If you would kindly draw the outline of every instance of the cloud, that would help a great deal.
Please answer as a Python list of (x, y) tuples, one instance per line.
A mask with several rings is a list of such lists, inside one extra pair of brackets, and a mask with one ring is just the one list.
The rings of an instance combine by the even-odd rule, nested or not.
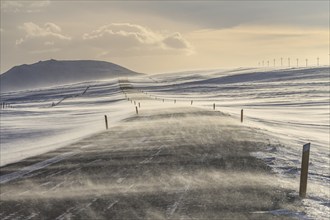
[(25, 36), (15, 41), (17, 46), (28, 50), (31, 52), (45, 51), (43, 52), (52, 51), (57, 51), (66, 44), (71, 41), (72, 38), (63, 34), (61, 28), (57, 25), (53, 23), (45, 23), (43, 27), (31, 22), (27, 22), (18, 28), (25, 32)]
[(25, 34), (16, 40), (16, 47), (22, 49), (30, 53), (36, 53), (59, 52), (60, 50), (71, 51), (87, 51), (96, 58), (115, 57), (170, 55), (190, 55), (195, 52), (191, 44), (178, 32), (171, 33), (163, 31), (161, 32), (154, 31), (146, 27), (134, 24), (124, 23), (114, 23), (100, 27), (89, 33), (84, 33), (80, 39), (77, 38), (73, 40), (69, 35), (63, 33), (61, 27), (53, 23), (47, 23), (39, 25), (32, 22), (28, 22), (18, 27)]
[(157, 32), (143, 26), (129, 23), (113, 23), (108, 25), (102, 26), (90, 33), (83, 34), (82, 39), (88, 44), (94, 47), (103, 50), (99, 53), (102, 55), (107, 55), (111, 54), (117, 56), (130, 54), (131, 55), (145, 55), (156, 54), (181, 53), (189, 55), (195, 52), (191, 44), (178, 32), (172, 33)]
[(37, 12), (41, 11), (41, 9), (50, 5), (50, 0), (39, 0), (37, 1), (2, 1), (1, 4), (1, 11), (6, 12), (15, 12), (13, 13), (22, 12), (29, 12), (27, 13)]
[(190, 24), (201, 29), (225, 29), (242, 25), (284, 25), (308, 27), (315, 26), (329, 27), (329, 1), (307, 1), (302, 0), (298, 1), (131, 1), (128, 5), (126, 1), (113, 3), (121, 10), (133, 13), (152, 15), (165, 18), (173, 21), (177, 23), (183, 23)]
[(191, 48), (191, 46), (189, 42), (183, 38), (181, 34), (177, 32), (168, 36), (163, 39), (163, 43), (168, 47), (170, 48), (183, 49)]

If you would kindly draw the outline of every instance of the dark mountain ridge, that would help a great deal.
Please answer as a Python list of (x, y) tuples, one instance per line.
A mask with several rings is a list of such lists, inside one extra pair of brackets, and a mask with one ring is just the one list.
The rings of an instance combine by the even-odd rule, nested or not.
[(51, 59), (46, 61), (40, 61), (36, 63), (28, 65), (26, 64), (16, 66), (4, 73), (0, 75), (1, 92), (31, 89), (36, 89), (44, 87), (60, 85), (81, 82), (115, 78), (122, 77), (137, 76), (141, 74), (128, 69), (119, 65), (110, 62), (90, 60), (66, 60), (60, 61)]

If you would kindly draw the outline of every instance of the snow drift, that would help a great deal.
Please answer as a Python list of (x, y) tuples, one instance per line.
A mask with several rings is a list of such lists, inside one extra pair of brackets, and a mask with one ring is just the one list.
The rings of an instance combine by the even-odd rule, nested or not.
[[(244, 122), (242, 128), (253, 128), (254, 133), (266, 138), (267, 146), (264, 150), (251, 153), (252, 156), (263, 159), (281, 181), (284, 188), (298, 189), (302, 145), (308, 142), (312, 143), (310, 159), (308, 190), (309, 197), (302, 201), (306, 215), (302, 214), (301, 218), (329, 219), (329, 187), (330, 181), (329, 164), (329, 133), (330, 129), (329, 104), (329, 66), (306, 68), (259, 68), (181, 72), (137, 77), (132, 77), (128, 80), (135, 93), (127, 93), (131, 99), (127, 101), (125, 95), (120, 90), (124, 87), (119, 84), (124, 81), (115, 79), (99, 82), (85, 82), (40, 90), (1, 94), (3, 102), (9, 103), (11, 107), (1, 109), (1, 125), (0, 129), (1, 139), (1, 166), (59, 148), (69, 151), (70, 143), (75, 143), (82, 138), (105, 130), (104, 115), (108, 114), (111, 135), (122, 136), (124, 145), (148, 147), (149, 158), (137, 162), (139, 167), (152, 162), (159, 155), (165, 152), (163, 145), (165, 141), (179, 142), (181, 151), (185, 146), (195, 146), (181, 142), (190, 138), (183, 139), (175, 129), (199, 141), (199, 145), (204, 145), (211, 132), (217, 132), (216, 136), (210, 136), (210, 142), (219, 143), (216, 138), (223, 137), (219, 131), (230, 126), (213, 127), (211, 123), (218, 123), (218, 120), (206, 120), (210, 123), (201, 123), (200, 119), (208, 116), (191, 115), (191, 120), (180, 120), (176, 122), (173, 118), (163, 120), (164, 112), (168, 114), (170, 108), (176, 107), (188, 110), (193, 107), (213, 114), (217, 111), (228, 113), (239, 123), (239, 111), (244, 108)], [(140, 125), (136, 122), (137, 127), (130, 127), (132, 136), (128, 138), (122, 133), (111, 129), (124, 123), (135, 114), (135, 106), (141, 101), (141, 109), (138, 117), (145, 122)], [(156, 116), (164, 123), (151, 126), (149, 118), (145, 117), (146, 112), (151, 110), (160, 113)], [(68, 157), (66, 153), (28, 168), (32, 170)], [(121, 179), (126, 177), (118, 173), (118, 183), (127, 185), (131, 191), (136, 192), (132, 182)], [(164, 124), (170, 127), (171, 131), (165, 131), (159, 134), (163, 141), (158, 138), (150, 138), (150, 133), (154, 134), (164, 129)], [(168, 218), (175, 216), (177, 202), (168, 208)], [(272, 213), (281, 216), (288, 211), (276, 208)], [(144, 133), (145, 137), (136, 142), (136, 132)], [(107, 199), (110, 210), (117, 202)], [(55, 188), (62, 182), (54, 182), (51, 188)], [(121, 151), (123, 156), (115, 158), (125, 158), (127, 151)], [(214, 179), (218, 182), (223, 179), (221, 175)], [(88, 144), (81, 147), (92, 150)], [(33, 191), (21, 193), (33, 195)], [(183, 182), (194, 183), (182, 178)], [(223, 118), (219, 117), (219, 122), (223, 123)], [(208, 157), (200, 156), (201, 161)], [(219, 174), (211, 173), (212, 178)], [(172, 181), (164, 178), (165, 183)], [(173, 117), (179, 114), (170, 113)], [(59, 103), (53, 107), (51, 103)], [(197, 180), (208, 178), (203, 176)], [(111, 188), (107, 182), (105, 187)], [(152, 183), (149, 179), (144, 182)], [(84, 190), (78, 189), (79, 194)], [(213, 111), (213, 104), (217, 107)], [(144, 127), (146, 123), (151, 127)], [(113, 143), (120, 150), (120, 146)], [(108, 160), (111, 164), (115, 160)], [(64, 181), (62, 175), (59, 180)], [(178, 156), (184, 155), (177, 152)], [(181, 191), (186, 192), (184, 187)]]

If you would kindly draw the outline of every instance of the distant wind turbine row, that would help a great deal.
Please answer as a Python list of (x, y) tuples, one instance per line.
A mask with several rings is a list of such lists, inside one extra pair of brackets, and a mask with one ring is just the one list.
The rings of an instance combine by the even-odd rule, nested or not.
[[(259, 62), (258, 61), (258, 66), (261, 67), (265, 67), (265, 66), (269, 67), (270, 66), (270, 62), (268, 59), (267, 61), (263, 60)], [(291, 65), (291, 59), (289, 56), (287, 59), (287, 66), (290, 67)], [(284, 65), (283, 60), (285, 59), (282, 57), (278, 60), (280, 60), (280, 66), (283, 67)], [(316, 63), (317, 67), (318, 66), (320, 65), (319, 60), (320, 62), (320, 58), (318, 56), (316, 59), (317, 62)], [(296, 66), (299, 67), (299, 58), (296, 58)], [(273, 59), (273, 67), (277, 66), (276, 65), (276, 59)], [(308, 60), (306, 57), (305, 61), (305, 65), (307, 68), (308, 64)]]

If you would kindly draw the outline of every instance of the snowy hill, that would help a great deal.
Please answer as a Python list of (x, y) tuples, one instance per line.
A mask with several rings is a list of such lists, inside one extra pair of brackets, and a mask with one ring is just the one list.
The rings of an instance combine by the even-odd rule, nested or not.
[(119, 77), (134, 76), (140, 74), (136, 72), (110, 62), (86, 60), (66, 61), (53, 60), (43, 61), (29, 65), (26, 64), (14, 67), (0, 76), (1, 86), (1, 92), (5, 92), (18, 90), (33, 89), (79, 82), (98, 80)]
[[(270, 192), (280, 192), (275, 188), (268, 188), (273, 184), (290, 193), (290, 197), (281, 196), (280, 201), (297, 197), (303, 144), (311, 143), (311, 149), (308, 179), (308, 198), (301, 200), (294, 200), (292, 207), (300, 207), (295, 211), (283, 207), (253, 208), (246, 212), (245, 199), (231, 200), (240, 202), (229, 206), (242, 210), (246, 213), (262, 214), (268, 212), (277, 215), (279, 219), (288, 217), (303, 219), (328, 219), (330, 211), (330, 167), (329, 66), (302, 68), (241, 68), (225, 70), (205, 70), (151, 75), (119, 80), (115, 78), (93, 83), (87, 82), (42, 89), (1, 94), (2, 101), (0, 130), (1, 136), (0, 162), (1, 170), (7, 165), (8, 175), (0, 172), (0, 183), (26, 175), (27, 179), (19, 182), (24, 186), (8, 183), (7, 187), (14, 187), (0, 195), (11, 202), (14, 195), (18, 198), (37, 198), (39, 191), (49, 199), (62, 194), (64, 199), (83, 198), (82, 207), (86, 207), (85, 201), (102, 201), (95, 192), (102, 196), (106, 192), (121, 189), (125, 195), (117, 200), (110, 198), (102, 204), (111, 207), (124, 203), (127, 195), (132, 194), (138, 205), (142, 204), (143, 199), (135, 196), (140, 192), (152, 193), (151, 189), (158, 193), (160, 186), (164, 186), (164, 195), (169, 196), (165, 190), (182, 193), (177, 201), (167, 198), (159, 201), (173, 201), (160, 208), (170, 219), (181, 201), (189, 207), (193, 200), (217, 209), (231, 203), (224, 202), (218, 205), (219, 196), (215, 196), (214, 189), (231, 199), (241, 194), (242, 189), (255, 195), (265, 195), (269, 198), (276, 198)], [(259, 171), (248, 172), (237, 165), (250, 161), (251, 155), (266, 163), (276, 175), (275, 179), (268, 178)], [(237, 150), (241, 143), (247, 144), (241, 149), (252, 150), (249, 155), (244, 154), (232, 164), (229, 152), (242, 152)], [(31, 165), (11, 175), (11, 164), (26, 158)], [(22, 211), (32, 206), (42, 208), (44, 202), (36, 204), (23, 199)], [(16, 209), (6, 208), (7, 212), (1, 216), (11, 218), (20, 215)], [(204, 200), (188, 197), (192, 191), (201, 190)], [(63, 207), (64, 215), (80, 213), (80, 209)], [(238, 141), (231, 143), (229, 148), (223, 148), (225, 139)], [(104, 114), (108, 116), (109, 130), (105, 130)], [(244, 123), (240, 122), (240, 110), (244, 108)], [(51, 152), (51, 157), (36, 156), (47, 152)], [(257, 190), (256, 186), (262, 189), (270, 189), (266, 194)], [(202, 208), (201, 213), (219, 213)], [(225, 173), (220, 173), (223, 165), (227, 169)], [(246, 187), (250, 180), (254, 188)], [(75, 186), (77, 194), (70, 194)], [(250, 199), (250, 195), (242, 194), (244, 198)], [(198, 203), (193, 207), (206, 207)], [(87, 185), (83, 186), (80, 180), (86, 181)], [(159, 204), (148, 200), (148, 204)], [(95, 202), (95, 206), (99, 207), (100, 202)], [(241, 182), (244, 186), (233, 184)], [(243, 133), (236, 133), (242, 128)], [(60, 153), (53, 153), (58, 148)], [(66, 165), (60, 164), (63, 159)], [(228, 190), (232, 186), (237, 188)], [(8, 207), (13, 203), (6, 203)], [(159, 173), (163, 176), (153, 175)], [(260, 217), (256, 219), (269, 219)], [(210, 202), (210, 198), (216, 199)]]

